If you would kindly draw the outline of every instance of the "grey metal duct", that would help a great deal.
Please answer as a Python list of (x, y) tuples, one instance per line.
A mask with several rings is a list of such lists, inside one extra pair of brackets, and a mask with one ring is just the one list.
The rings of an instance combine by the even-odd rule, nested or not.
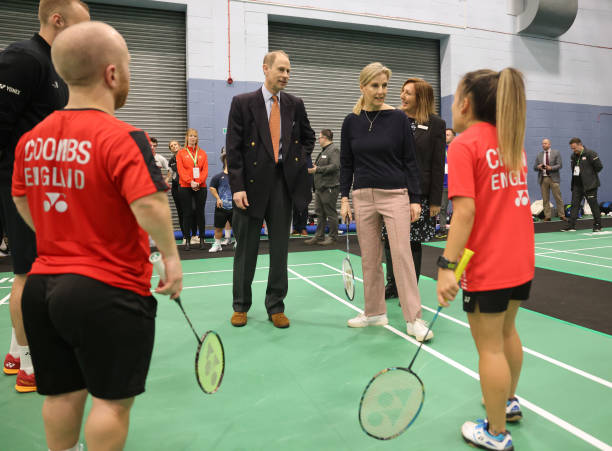
[(578, 9), (578, 0), (525, 0), (525, 6), (524, 10), (518, 17), (518, 34), (552, 37), (557, 37), (567, 32), (573, 23), (576, 17)]

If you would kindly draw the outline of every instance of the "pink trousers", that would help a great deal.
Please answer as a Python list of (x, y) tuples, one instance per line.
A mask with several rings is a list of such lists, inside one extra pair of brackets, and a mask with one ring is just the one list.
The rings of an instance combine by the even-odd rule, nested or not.
[(362, 269), (364, 282), (365, 316), (372, 316), (386, 313), (385, 290), (385, 281), (382, 265), (383, 244), (381, 240), (382, 221), (384, 220), (388, 235), (396, 282), (402, 312), (406, 322), (412, 322), (421, 317), (421, 303), (410, 245), (410, 202), (407, 189), (396, 189), (390, 190), (370, 188), (353, 190), (353, 201), (359, 245), (361, 250)]

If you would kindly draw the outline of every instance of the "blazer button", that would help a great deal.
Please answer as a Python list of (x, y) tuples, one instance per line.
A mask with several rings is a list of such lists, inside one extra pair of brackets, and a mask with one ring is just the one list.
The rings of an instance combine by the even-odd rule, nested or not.
[(298, 162), (299, 160), (299, 158), (297, 157), (295, 157), (295, 161)]
[(255, 146), (255, 142), (251, 142), (251, 146), (254, 147)]
[(252, 179), (250, 179), (250, 183), (254, 183), (254, 180)]
[(254, 162), (253, 165), (256, 166), (257, 164), (257, 162)]
[(297, 140), (295, 140), (295, 144), (298, 144), (299, 141)]

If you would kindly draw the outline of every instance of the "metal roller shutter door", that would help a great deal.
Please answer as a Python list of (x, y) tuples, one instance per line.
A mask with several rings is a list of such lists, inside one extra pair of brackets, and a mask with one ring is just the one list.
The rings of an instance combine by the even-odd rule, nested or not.
[[(289, 55), (292, 68), (288, 91), (304, 100), (310, 122), (317, 136), (321, 129), (328, 128), (333, 131), (335, 141), (339, 144), (342, 121), (350, 113), (360, 95), (359, 86), (359, 73), (364, 66), (377, 60), (392, 70), (387, 97), (387, 103), (396, 106), (400, 104), (399, 96), (403, 82), (409, 77), (421, 77), (433, 86), (437, 111), (440, 103), (440, 70), (439, 41), (405, 36), (370, 32), (270, 22), (269, 27), (269, 50), (282, 49)], [(321, 149), (317, 144), (313, 153), (313, 162)], [(309, 210), (315, 210), (312, 203)]]
[[(186, 84), (186, 61), (185, 14), (180, 12), (97, 4), (87, 1), (92, 19), (109, 23), (121, 33), (127, 42), (131, 57), (130, 69), (131, 73), (131, 87), (126, 105), (116, 113), (118, 118), (144, 130), (158, 138), (160, 153), (169, 159), (170, 153), (167, 146), (170, 140), (179, 140), (182, 144), (187, 125)], [(3, 49), (12, 42), (29, 38), (40, 28), (37, 16), (38, 1), (26, 0), (7, 0), (0, 2), (0, 49)], [(173, 219), (176, 229), (178, 222), (172, 199)]]

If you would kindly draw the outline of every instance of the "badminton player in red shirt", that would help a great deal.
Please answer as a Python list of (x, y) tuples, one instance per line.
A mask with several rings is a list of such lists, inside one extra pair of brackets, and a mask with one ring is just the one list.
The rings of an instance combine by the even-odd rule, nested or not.
[(89, 449), (123, 449), (127, 436), (130, 410), (136, 395), (143, 393), (153, 347), (156, 303), (150, 292), (151, 266), (148, 262), (149, 247), (147, 234), (151, 235), (164, 258), (168, 280), (155, 291), (177, 297), (182, 287), (182, 275), (178, 253), (172, 232), (169, 207), (165, 191), (167, 187), (154, 160), (148, 138), (144, 132), (115, 118), (113, 113), (124, 104), (129, 90), (129, 53), (124, 40), (115, 29), (99, 21), (70, 26), (54, 42), (51, 54), (56, 69), (69, 86), (69, 101), (65, 110), (56, 111), (20, 139), (16, 149), (12, 193), (17, 209), (29, 226), (36, 231), (38, 254), (25, 285), (22, 303), (25, 331), (30, 344), (38, 391), (45, 399), (42, 411), (48, 448), (52, 450), (77, 450), (86, 396), (92, 394), (92, 406), (85, 425), (85, 438)]
[(507, 68), (499, 72), (480, 70), (466, 74), (458, 85), (452, 108), (454, 129), (461, 133), (453, 142), (448, 150), (449, 196), (452, 200), (454, 213), (446, 247), (438, 262), (439, 267), (437, 289), (438, 300), (444, 307), (459, 292), (453, 270), (462, 250), (467, 247), (475, 252), (462, 278), (463, 305), (479, 355), (479, 372), (487, 419), (467, 422), (462, 426), (462, 435), (466, 441), (485, 449), (506, 450), (513, 449), (511, 436), (506, 429), (506, 421), (518, 421), (522, 416), (515, 392), (522, 364), (522, 345), (515, 327), (515, 319), (520, 303), (528, 298), (534, 271), (534, 233), (526, 181), (527, 168), (523, 144), (525, 132), (526, 100), (522, 74), (513, 68)]

